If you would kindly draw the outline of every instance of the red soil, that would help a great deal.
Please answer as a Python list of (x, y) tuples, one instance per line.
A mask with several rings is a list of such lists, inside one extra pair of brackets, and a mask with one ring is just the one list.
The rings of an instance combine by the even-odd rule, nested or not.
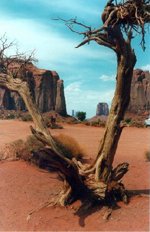
[[(150, 185), (149, 180), (149, 163), (145, 161), (144, 152), (148, 150), (148, 146), (150, 135), (150, 129), (125, 128), (122, 134), (114, 163), (114, 165), (126, 161), (130, 163), (130, 169), (124, 178), (124, 182), (128, 190), (135, 190), (135, 194), (141, 192), (141, 196), (137, 195), (131, 198), (130, 203), (126, 205), (119, 203), (120, 208), (113, 211), (112, 215), (108, 221), (103, 220), (103, 216), (105, 212), (106, 208), (98, 209), (98, 208), (83, 215), (79, 216), (75, 215), (75, 208), (81, 203), (79, 202), (75, 203), (74, 205), (66, 208), (54, 207), (43, 208), (33, 213), (30, 218), (27, 219), (28, 214), (33, 210), (37, 209), (43, 205), (57, 193), (61, 186), (60, 182), (56, 178), (56, 174), (47, 173), (37, 168), (22, 161), (11, 161), (13, 162), (4, 161), (0, 163), (0, 174), (1, 178), (0, 185), (0, 231), (149, 231), (149, 189)], [(98, 128), (76, 125), (64, 125), (64, 130), (54, 130), (51, 132), (55, 134), (64, 133), (73, 137), (82, 145), (84, 146), (87, 152), (87, 158), (95, 158), (99, 140), (103, 133), (104, 128)], [(0, 145), (20, 138), (24, 138), (30, 133), (29, 128), (30, 123), (8, 120), (10, 121), (0, 121)]]

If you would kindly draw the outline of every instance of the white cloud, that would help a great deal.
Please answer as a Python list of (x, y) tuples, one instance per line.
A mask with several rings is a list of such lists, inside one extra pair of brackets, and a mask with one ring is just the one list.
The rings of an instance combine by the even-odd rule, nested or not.
[[(21, 52), (28, 51), (32, 51), (33, 49), (37, 50), (35, 56), (39, 59), (40, 63), (48, 67), (43, 66), (43, 68), (48, 68), (56, 70), (60, 70), (59, 66), (63, 67), (61, 69), (65, 70), (66, 79), (68, 74), (68, 69), (74, 76), (74, 80), (78, 80), (82, 79), (82, 75), (86, 75), (88, 71), (88, 67), (81, 68), (80, 61), (86, 62), (88, 58), (90, 62), (94, 60), (98, 61), (102, 60), (106, 62), (112, 62), (113, 58), (112, 52), (106, 51), (104, 47), (98, 48), (91, 46), (85, 46), (78, 49), (73, 48), (79, 43), (73, 39), (68, 38), (63, 34), (59, 34), (58, 32), (54, 31), (51, 25), (48, 27), (38, 22), (36, 22), (30, 19), (19, 19), (7, 18), (7, 21), (3, 15), (0, 19), (1, 28), (0, 29), (0, 34), (2, 35), (6, 32), (7, 37), (10, 41), (15, 39), (18, 43)], [(96, 111), (96, 105), (100, 102), (106, 102), (110, 103), (111, 99), (113, 95), (113, 91), (111, 90), (107, 92), (100, 92), (88, 89), (86, 89), (82, 81), (76, 81), (65, 87), (65, 92), (67, 104), (68, 113), (71, 113), (71, 109), (79, 110), (83, 110), (87, 112), (87, 116), (90, 117), (94, 115)]]
[(109, 81), (113, 81), (114, 83), (115, 79), (115, 75), (109, 75), (111, 76), (107, 75), (104, 74), (100, 76), (99, 79), (105, 82)]
[(36, 55), (38, 59), (44, 61), (48, 61), (52, 64), (59, 63), (62, 65), (71, 65), (75, 63), (79, 63), (81, 59), (83, 60), (86, 58), (91, 59), (112, 60), (113, 55), (110, 51), (106, 52), (102, 47), (100, 53), (98, 48), (93, 49), (91, 46), (85, 46), (78, 49), (74, 47), (79, 43), (72, 39), (67, 38), (63, 35), (55, 32), (51, 26), (47, 27), (37, 22), (27, 19), (7, 19), (2, 18), (0, 21), (1, 26), (0, 31), (1, 36), (6, 32), (7, 36), (12, 40), (17, 39), (20, 49), (24, 51), (27, 51), (35, 49), (36, 51)]
[(69, 114), (71, 114), (72, 110), (79, 111), (83, 111), (87, 112), (87, 117), (91, 117), (95, 115), (96, 113), (96, 108), (98, 103), (101, 102), (106, 102), (110, 105), (112, 99), (114, 94), (114, 90), (102, 91), (97, 91), (88, 89), (84, 89), (84, 84), (81, 83), (83, 82), (74, 82), (70, 84), (65, 88), (65, 93), (67, 104), (67, 109)]
[(65, 88), (66, 93), (69, 94), (74, 92), (75, 94), (81, 92), (81, 82), (74, 82), (70, 84)]
[(145, 71), (149, 71), (150, 73), (150, 64), (148, 64), (146, 65), (141, 67), (141, 69)]

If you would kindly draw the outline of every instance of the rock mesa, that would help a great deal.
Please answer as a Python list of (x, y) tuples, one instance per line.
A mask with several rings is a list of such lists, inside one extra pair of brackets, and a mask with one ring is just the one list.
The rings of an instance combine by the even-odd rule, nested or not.
[(98, 103), (96, 112), (96, 116), (99, 116), (103, 115), (108, 116), (109, 112), (109, 108), (107, 103)]
[[(64, 116), (67, 114), (66, 110), (66, 106), (64, 93), (64, 89), (63, 80), (60, 80), (59, 76), (56, 71), (51, 71), (43, 69), (39, 69), (32, 64), (29, 64), (25, 73), (25, 77), (23, 77), (27, 80), (33, 99), (41, 112), (47, 112), (53, 110), (54, 110)], [(0, 90), (0, 107), (1, 109), (12, 110), (26, 110), (25, 105), (22, 99), (17, 93), (1, 87)], [(15, 68), (17, 67), (12, 67)]]
[(149, 71), (144, 71), (140, 69), (135, 69), (137, 70), (134, 70), (131, 87), (130, 101), (128, 109), (128, 112), (134, 113), (139, 115), (144, 113), (148, 113), (150, 110), (150, 75)]

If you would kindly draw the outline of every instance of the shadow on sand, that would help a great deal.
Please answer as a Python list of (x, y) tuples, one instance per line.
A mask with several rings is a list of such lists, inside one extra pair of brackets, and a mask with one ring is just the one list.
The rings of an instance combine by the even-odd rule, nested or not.
[[(86, 208), (83, 203), (83, 205), (79, 208), (75, 214), (76, 215), (79, 217), (79, 225), (82, 227), (86, 226), (85, 225), (85, 219), (89, 216), (95, 213), (105, 207), (106, 208), (108, 207), (104, 204), (103, 203), (99, 204), (101, 203), (98, 204), (90, 207), (90, 206)], [(130, 199), (134, 197), (135, 196), (148, 196), (149, 198), (150, 194), (150, 189), (141, 189), (139, 190), (128, 190), (129, 202), (130, 204)], [(112, 209), (113, 210), (117, 210), (121, 208), (117, 203), (116, 204)]]

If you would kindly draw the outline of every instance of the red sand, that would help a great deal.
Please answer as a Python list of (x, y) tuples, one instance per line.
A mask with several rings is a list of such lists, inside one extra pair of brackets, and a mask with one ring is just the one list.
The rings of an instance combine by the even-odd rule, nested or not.
[[(44, 208), (32, 214), (30, 219), (27, 221), (27, 216), (31, 211), (36, 209), (52, 198), (55, 193), (60, 189), (61, 185), (54, 174), (44, 172), (37, 168), (22, 161), (2, 162), (0, 164), (0, 174), (1, 178), (0, 185), (0, 231), (84, 231), (149, 231), (149, 163), (145, 161), (145, 151), (149, 149), (150, 129), (125, 128), (122, 134), (118, 148), (114, 164), (126, 161), (130, 163), (130, 169), (124, 178), (124, 182), (128, 190), (135, 190), (143, 195), (132, 197), (130, 203), (126, 205), (119, 203), (121, 207), (113, 212), (109, 221), (104, 221), (103, 216), (105, 212), (104, 208), (90, 212), (80, 217), (74, 214), (74, 210), (80, 202), (66, 208), (54, 207)], [(78, 140), (80, 144), (84, 146), (87, 152), (87, 157), (95, 157), (99, 140), (103, 133), (104, 129), (77, 125), (64, 125), (64, 130), (52, 130), (53, 134), (64, 133), (70, 135)], [(20, 138), (24, 138), (30, 133), (29, 128), (30, 123), (21, 122), (12, 120), (8, 120), (4, 121), (0, 120), (0, 145)]]

